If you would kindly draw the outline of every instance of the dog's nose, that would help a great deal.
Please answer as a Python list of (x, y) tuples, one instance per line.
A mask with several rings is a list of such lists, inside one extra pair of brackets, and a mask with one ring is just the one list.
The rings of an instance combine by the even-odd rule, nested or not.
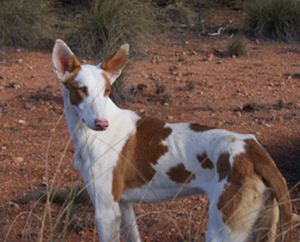
[(95, 123), (96, 130), (105, 130), (109, 125), (108, 121), (104, 119), (97, 119), (96, 118)]

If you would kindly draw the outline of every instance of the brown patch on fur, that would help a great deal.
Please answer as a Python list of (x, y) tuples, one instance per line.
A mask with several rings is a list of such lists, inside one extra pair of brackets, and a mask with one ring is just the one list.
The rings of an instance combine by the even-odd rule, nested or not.
[(252, 226), (256, 219), (262, 204), (264, 195), (265, 187), (259, 176), (255, 175), (251, 177), (245, 177), (238, 183), (231, 183), (225, 186), (225, 190), (220, 197), (218, 203), (218, 208), (222, 213), (224, 222), (229, 226), (231, 230), (235, 231), (246, 232), (250, 231)]
[[(228, 180), (229, 184), (225, 189), (220, 198), (218, 206), (223, 215), (223, 219), (228, 226), (235, 230), (239, 230), (243, 229), (243, 222), (235, 223), (238, 217), (242, 216), (244, 211), (252, 211), (248, 209), (253, 205), (259, 208), (264, 199), (260, 199), (264, 196), (264, 190), (261, 185), (270, 187), (277, 200), (279, 202), (281, 226), (281, 234), (286, 234), (283, 241), (287, 242), (292, 241), (291, 227), (292, 225), (292, 211), (291, 202), (287, 186), (285, 180), (277, 168), (274, 162), (266, 150), (253, 139), (243, 140), (246, 143), (245, 148), (246, 152), (235, 157), (235, 161), (232, 169), (228, 175)], [(219, 178), (225, 177), (226, 172)], [(219, 169), (223, 171), (228, 169)]]
[(195, 174), (187, 170), (186, 169), (184, 165), (185, 164), (180, 164), (175, 167), (172, 167), (167, 173), (171, 180), (172, 180), (177, 183), (190, 183), (194, 178), (195, 180)]
[[(80, 63), (76, 56), (72, 53), (64, 46), (63, 46), (60, 44), (56, 50), (57, 57), (58, 59), (59, 71), (63, 74), (68, 72), (71, 76), (74, 72), (75, 73), (77, 74), (79, 69), (80, 69)], [(67, 80), (62, 80), (65, 81)]]
[[(88, 94), (87, 87), (83, 86), (79, 87), (75, 79), (79, 72), (81, 68), (80, 63), (74, 55), (72, 55), (68, 58), (69, 62), (63, 63), (65, 70), (69, 72), (68, 74), (65, 78), (63, 82), (63, 83), (68, 90), (69, 92), (69, 98), (72, 105), (79, 105), (85, 96), (86, 97)], [(61, 58), (64, 59), (66, 58)]]
[(78, 86), (77, 82), (73, 79), (72, 80), (70, 79), (69, 81), (65, 83), (66, 88), (69, 90), (69, 96), (71, 104), (74, 105), (78, 106), (81, 102), (88, 94), (87, 87), (83, 86)]
[(155, 165), (161, 156), (168, 152), (168, 147), (161, 143), (171, 134), (172, 130), (163, 126), (166, 124), (162, 121), (154, 118), (147, 117), (143, 117), (136, 123), (136, 133), (128, 138), (121, 152), (116, 166), (113, 171), (112, 193), (115, 201), (119, 201), (123, 192), (127, 189), (138, 187), (150, 181), (156, 173), (152, 166)]
[(124, 67), (126, 65), (128, 58), (128, 52), (121, 48), (109, 58), (105, 62), (101, 64), (101, 68), (108, 73), (112, 75), (118, 74)]
[(68, 71), (70, 73), (78, 73), (78, 72), (80, 68), (80, 63), (78, 59), (77, 59), (75, 55), (72, 55), (68, 58), (63, 58), (63, 60), (67, 60), (68, 61), (63, 63), (64, 68), (64, 72)]
[(219, 175), (219, 181), (221, 181), (227, 177), (230, 172), (231, 168), (231, 165), (229, 159), (230, 156), (229, 153), (225, 153), (221, 155), (220, 156), (217, 162), (217, 171)]
[(190, 129), (196, 132), (203, 132), (209, 130), (214, 128), (205, 125), (201, 125), (196, 123), (190, 123)]
[(213, 169), (214, 167), (213, 163), (212, 162), (208, 157), (207, 154), (203, 154), (201, 155), (197, 155), (197, 158), (201, 165), (203, 169)]
[(242, 155), (236, 157), (232, 170), (229, 161), (229, 154), (227, 153), (220, 156), (217, 164), (217, 168), (219, 175), (219, 181), (223, 180), (228, 176), (229, 185), (226, 185), (225, 189), (220, 198), (218, 204), (218, 209), (222, 212), (224, 221), (231, 229), (236, 230), (243, 230), (248, 225), (243, 225), (242, 221), (235, 223), (237, 221), (236, 216), (240, 216), (239, 215), (237, 210), (242, 202), (242, 198), (246, 199), (248, 198), (247, 194), (244, 195), (246, 187), (250, 187), (251, 180), (255, 175), (255, 179), (258, 180), (258, 178), (254, 172), (254, 168), (252, 163), (248, 160), (243, 159)]
[(111, 83), (109, 78), (105, 72), (103, 72), (103, 76), (105, 81), (105, 85), (104, 96), (109, 96), (109, 95), (111, 91)]
[(81, 68), (80, 63), (74, 54), (69, 56), (62, 56), (60, 61), (61, 61), (64, 72), (69, 72), (63, 81), (64, 85), (65, 85), (72, 80), (73, 82)]

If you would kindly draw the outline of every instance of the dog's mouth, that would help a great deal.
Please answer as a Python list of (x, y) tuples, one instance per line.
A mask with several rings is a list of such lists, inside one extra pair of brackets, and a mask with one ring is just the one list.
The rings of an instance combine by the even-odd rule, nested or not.
[(95, 127), (94, 130), (97, 131), (104, 131), (108, 128), (106, 127)]

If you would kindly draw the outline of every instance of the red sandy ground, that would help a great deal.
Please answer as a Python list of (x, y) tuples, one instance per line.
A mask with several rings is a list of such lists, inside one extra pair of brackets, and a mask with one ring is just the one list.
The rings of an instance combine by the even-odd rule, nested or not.
[[(214, 50), (225, 50), (229, 37), (198, 37), (186, 31), (177, 31), (176, 34), (166, 34), (146, 49), (149, 56), (133, 63), (125, 77), (126, 89), (134, 87), (131, 92), (136, 94), (131, 101), (127, 101), (120, 106), (140, 111), (144, 111), (149, 115), (170, 121), (191, 121), (245, 133), (254, 133), (272, 155), (288, 181), (293, 199), (300, 199), (300, 188), (291, 189), (300, 179), (300, 80), (295, 73), (300, 72), (300, 46), (268, 42), (259, 43), (247, 41), (249, 55), (241, 58), (221, 58), (213, 55)], [(38, 188), (44, 187), (48, 180), (51, 182), (55, 178), (55, 187), (63, 187), (81, 179), (72, 166), (72, 147), (65, 147), (69, 139), (63, 114), (60, 85), (52, 72), (50, 52), (33, 51), (6, 49), (7, 57), (5, 63), (0, 64), (0, 195), (0, 241), (35, 241), (40, 231), (45, 204), (32, 201), (22, 204), (15, 203), (13, 200)], [(136, 206), (139, 227), (143, 241), (202, 241), (207, 221), (207, 202), (205, 197), (197, 196), (165, 203)], [(52, 234), (56, 242), (63, 233), (64, 224), (71, 220), (73, 226), (69, 227), (65, 241), (97, 241), (93, 221), (93, 208), (76, 206), (69, 219), (59, 217), (61, 207), (52, 204), (45, 221), (44, 241), (50, 241)], [(242, 110), (244, 105), (252, 102), (263, 105), (263, 109), (246, 112)], [(294, 212), (300, 213), (300, 203), (294, 201)], [(146, 89), (138, 91), (137, 84), (146, 84)], [(49, 228), (55, 226), (57, 217), (59, 226), (52, 233)], [(299, 237), (300, 233), (295, 230), (295, 236)]]

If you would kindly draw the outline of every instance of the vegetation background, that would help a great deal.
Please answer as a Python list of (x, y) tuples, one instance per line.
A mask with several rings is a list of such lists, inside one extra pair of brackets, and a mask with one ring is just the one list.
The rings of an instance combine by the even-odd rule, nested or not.
[[(285, 42), (298, 42), (300, 38), (300, 0), (151, 0), (13, 0), (0, 0), (0, 63), (6, 60), (6, 48), (18, 48), (51, 50), (55, 39), (60, 38), (65, 40), (75, 52), (79, 54), (82, 59), (88, 58), (102, 60), (114, 53), (121, 44), (128, 42), (131, 46), (131, 60), (133, 61), (146, 55), (144, 48), (151, 41), (159, 38), (164, 29), (178, 27), (191, 30), (195, 35), (204, 36), (216, 36), (225, 32), (229, 36), (226, 50), (222, 51), (216, 50), (214, 54), (224, 57), (230, 56), (239, 57), (248, 56), (247, 40), (259, 41), (263, 40)], [(86, 226), (82, 220), (72, 225), (70, 218), (75, 210), (83, 204), (84, 212), (89, 210), (86, 205), (88, 199), (81, 186), (68, 187), (62, 189), (51, 186), (51, 184), (47, 184), (47, 188), (29, 195), (31, 199), (47, 204), (54, 203), (58, 207), (52, 222), (46, 218), (52, 217), (51, 208), (47, 205), (38, 211), (39, 216), (37, 218), (39, 226), (37, 235), (32, 237), (37, 241), (64, 241), (69, 231)], [(242, 26), (227, 28), (206, 22), (206, 11), (218, 8), (227, 8), (241, 12), (243, 17)], [(122, 77), (114, 87), (112, 97), (119, 102), (130, 99), (132, 94), (123, 90)], [(245, 109), (258, 109), (263, 108), (252, 102)], [(165, 87), (161, 85), (157, 87), (156, 92), (163, 94)], [(189, 90), (194, 89), (194, 85), (191, 81), (185, 88)], [(14, 222), (7, 231), (8, 235), (14, 230)], [(286, 103), (277, 103), (276, 108), (285, 107)], [(145, 86), (138, 86), (136, 90), (141, 91)], [(299, 163), (295, 163), (295, 170), (299, 169)], [(43, 95), (47, 94), (47, 90), (43, 90)], [(164, 100), (169, 96), (162, 96)], [(32, 212), (31, 218), (35, 216)]]

